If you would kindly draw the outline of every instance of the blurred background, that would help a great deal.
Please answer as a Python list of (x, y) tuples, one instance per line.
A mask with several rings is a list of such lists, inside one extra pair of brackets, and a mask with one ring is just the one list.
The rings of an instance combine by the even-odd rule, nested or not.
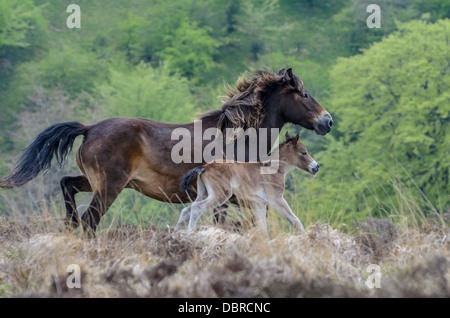
[[(320, 221), (342, 226), (370, 216), (403, 220), (414, 214), (429, 217), (450, 213), (449, 169), (450, 165), (450, 69), (450, 2), (446, 0), (377, 0), (381, 10), (381, 28), (369, 29), (366, 24), (367, 7), (372, 1), (341, 0), (329, 1), (301, 0), (273, 0), (255, 1), (233, 0), (166, 0), (162, 1), (76, 0), (81, 9), (81, 29), (69, 29), (66, 25), (68, 1), (0, 0), (0, 173), (5, 175), (18, 155), (40, 131), (54, 123), (77, 120), (89, 125), (110, 116), (143, 117), (159, 121), (182, 123), (190, 122), (202, 111), (220, 108), (225, 83), (232, 84), (251, 67), (259, 69), (289, 67), (302, 78), (306, 88), (333, 116), (335, 124), (331, 133), (323, 137), (295, 126), (286, 127), (290, 132), (301, 131), (301, 138), (313, 156), (322, 166), (315, 179), (300, 170), (288, 175), (286, 198), (305, 225)], [(78, 174), (73, 152), (63, 169), (55, 168), (22, 188), (0, 191), (0, 215), (29, 214), (34, 211), (58, 216), (65, 215), (59, 183), (61, 176)], [(174, 225), (183, 206), (158, 202), (130, 190), (125, 190), (100, 224), (105, 227), (121, 224), (151, 224), (158, 226)], [(78, 195), (79, 212), (83, 212), (90, 200), (90, 194)]]

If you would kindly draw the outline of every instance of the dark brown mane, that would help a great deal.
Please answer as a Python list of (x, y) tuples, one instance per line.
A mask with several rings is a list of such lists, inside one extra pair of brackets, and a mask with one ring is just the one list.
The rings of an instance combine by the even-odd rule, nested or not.
[(222, 107), (222, 109), (210, 111), (201, 115), (200, 120), (213, 119), (217, 121), (217, 127), (222, 130), (229, 128), (259, 128), (265, 117), (268, 107), (266, 100), (270, 92), (282, 85), (286, 90), (281, 91), (281, 94), (287, 90), (296, 90), (303, 93), (303, 83), (297, 75), (293, 74), (292, 78), (286, 78), (283, 68), (277, 74), (269, 71), (258, 70), (254, 70), (248, 75), (238, 79), (234, 88), (229, 85), (226, 86), (225, 91), (227, 95)]

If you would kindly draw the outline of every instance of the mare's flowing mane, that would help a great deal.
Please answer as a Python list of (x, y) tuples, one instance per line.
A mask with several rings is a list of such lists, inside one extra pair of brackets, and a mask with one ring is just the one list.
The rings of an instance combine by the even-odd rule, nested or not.
[(279, 93), (284, 93), (289, 90), (296, 90), (303, 94), (304, 90), (303, 83), (300, 78), (288, 70), (282, 69), (276, 74), (270, 71), (260, 70), (253, 70), (248, 74), (238, 79), (234, 88), (229, 85), (225, 86), (226, 98), (223, 104), (222, 109), (209, 111), (201, 115), (200, 120), (213, 119), (217, 121), (217, 128), (223, 130), (227, 128), (241, 128), (243, 129), (260, 127), (266, 115), (268, 106), (266, 102), (270, 92), (280, 87), (285, 88)]

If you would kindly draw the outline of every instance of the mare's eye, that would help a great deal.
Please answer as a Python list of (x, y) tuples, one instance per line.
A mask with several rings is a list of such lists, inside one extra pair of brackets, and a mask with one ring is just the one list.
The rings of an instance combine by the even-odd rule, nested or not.
[(307, 98), (308, 96), (309, 95), (305, 92), (306, 93), (300, 93), (300, 96), (303, 98)]
[(307, 152), (301, 152), (302, 155), (305, 156), (307, 155)]

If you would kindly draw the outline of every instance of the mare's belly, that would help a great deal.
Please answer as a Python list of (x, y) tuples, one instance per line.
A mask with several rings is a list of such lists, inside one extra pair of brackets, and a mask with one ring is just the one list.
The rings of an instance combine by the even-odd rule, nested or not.
[(185, 193), (180, 192), (180, 178), (173, 176), (169, 176), (160, 174), (151, 170), (144, 171), (137, 171), (127, 187), (135, 190), (145, 195), (163, 202), (180, 203), (189, 203), (190, 201)]

